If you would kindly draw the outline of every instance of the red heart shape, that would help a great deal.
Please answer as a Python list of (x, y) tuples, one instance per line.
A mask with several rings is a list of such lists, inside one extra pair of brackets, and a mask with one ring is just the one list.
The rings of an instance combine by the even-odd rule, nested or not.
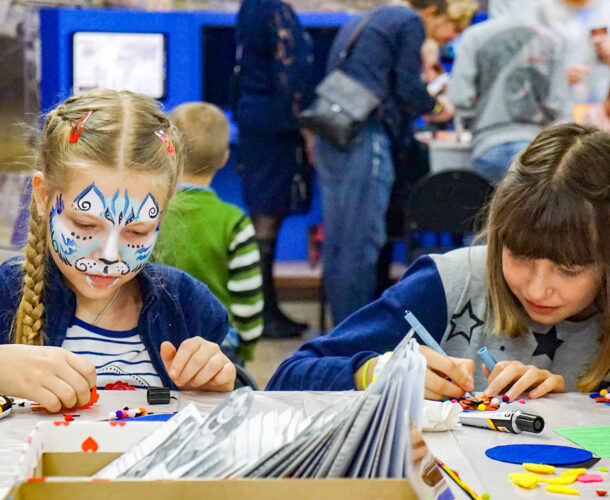
[(88, 437), (83, 441), (81, 445), (81, 449), (85, 452), (96, 452), (98, 449), (98, 444), (92, 437)]
[(110, 424), (112, 426), (125, 426), (126, 422), (111, 421)]

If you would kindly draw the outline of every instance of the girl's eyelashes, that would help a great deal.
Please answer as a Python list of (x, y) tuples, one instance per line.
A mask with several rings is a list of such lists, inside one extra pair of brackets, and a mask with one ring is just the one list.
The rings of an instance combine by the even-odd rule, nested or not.
[(584, 269), (583, 267), (567, 267), (559, 266), (559, 268), (560, 272), (567, 276), (576, 276), (580, 274)]
[(93, 230), (96, 226), (92, 224), (79, 222), (77, 221), (73, 221), (74, 226), (79, 229), (84, 231)]
[(134, 236), (137, 237), (145, 237), (149, 235), (151, 233), (148, 231), (141, 231), (132, 230), (128, 231), (129, 234)]

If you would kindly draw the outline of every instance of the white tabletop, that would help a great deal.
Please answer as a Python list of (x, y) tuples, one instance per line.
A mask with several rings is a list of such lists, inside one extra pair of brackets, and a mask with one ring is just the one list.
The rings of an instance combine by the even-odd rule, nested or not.
[[(550, 396), (524, 404), (512, 403), (508, 406), (543, 416), (546, 424), (544, 431), (537, 435), (528, 433), (510, 434), (469, 427), (447, 432), (425, 433), (424, 437), (432, 452), (454, 470), (478, 493), (489, 492), (492, 499), (525, 498), (544, 498), (553, 496), (539, 487), (534, 490), (523, 490), (513, 485), (507, 478), (507, 473), (523, 470), (520, 466), (493, 461), (485, 456), (485, 450), (491, 447), (506, 444), (521, 444), (528, 443), (574, 445), (552, 431), (557, 428), (577, 426), (610, 425), (610, 407), (595, 402), (586, 395), (570, 393)], [(209, 413), (225, 396), (221, 394), (192, 392), (188, 391), (171, 393), (178, 398), (167, 405), (147, 405), (145, 391), (100, 391), (100, 399), (93, 408), (78, 411), (80, 420), (104, 420), (110, 412), (124, 407), (137, 408), (144, 407), (158, 413), (177, 411), (192, 401), (202, 413)], [(42, 420), (62, 420), (63, 415), (52, 415), (23, 408), (17, 408), (14, 413), (0, 421), (0, 499), (6, 494), (16, 475), (18, 459), (35, 424)], [(289, 407), (300, 409), (307, 415), (313, 415), (332, 403), (351, 400), (355, 392), (264, 392), (255, 392), (253, 412), (265, 411), (271, 408), (281, 409)], [(581, 493), (580, 498), (598, 498), (594, 489), (599, 488), (610, 490), (610, 475), (605, 473), (605, 483), (576, 484)], [(600, 466), (610, 467), (610, 459), (604, 457), (590, 470), (595, 473)]]

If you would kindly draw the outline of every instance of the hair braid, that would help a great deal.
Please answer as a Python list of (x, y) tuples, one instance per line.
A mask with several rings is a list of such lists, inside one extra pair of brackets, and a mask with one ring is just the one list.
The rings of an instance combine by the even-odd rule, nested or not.
[(44, 338), (42, 326), (42, 318), (44, 311), (44, 305), (42, 301), (42, 293), (44, 282), (45, 265), (46, 231), (45, 223), (39, 218), (34, 198), (30, 205), (30, 216), (28, 242), (24, 251), (25, 259), (23, 267), (25, 271), (23, 281), (23, 295), (16, 314), (14, 331), (15, 343), (35, 345), (42, 345)]

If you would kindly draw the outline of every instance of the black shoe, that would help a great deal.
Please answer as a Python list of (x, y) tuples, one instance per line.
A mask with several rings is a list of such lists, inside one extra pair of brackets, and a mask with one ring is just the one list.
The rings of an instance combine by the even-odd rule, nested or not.
[(277, 321), (287, 325), (291, 328), (299, 330), (302, 332), (308, 331), (309, 325), (303, 322), (298, 322), (292, 319), (287, 316), (278, 308), (276, 311), (276, 317)]
[(271, 319), (270, 321), (264, 320), (264, 328), (261, 336), (264, 338), (274, 339), (295, 338), (300, 337), (304, 331), (303, 329), (299, 329), (291, 326), (287, 323)]

